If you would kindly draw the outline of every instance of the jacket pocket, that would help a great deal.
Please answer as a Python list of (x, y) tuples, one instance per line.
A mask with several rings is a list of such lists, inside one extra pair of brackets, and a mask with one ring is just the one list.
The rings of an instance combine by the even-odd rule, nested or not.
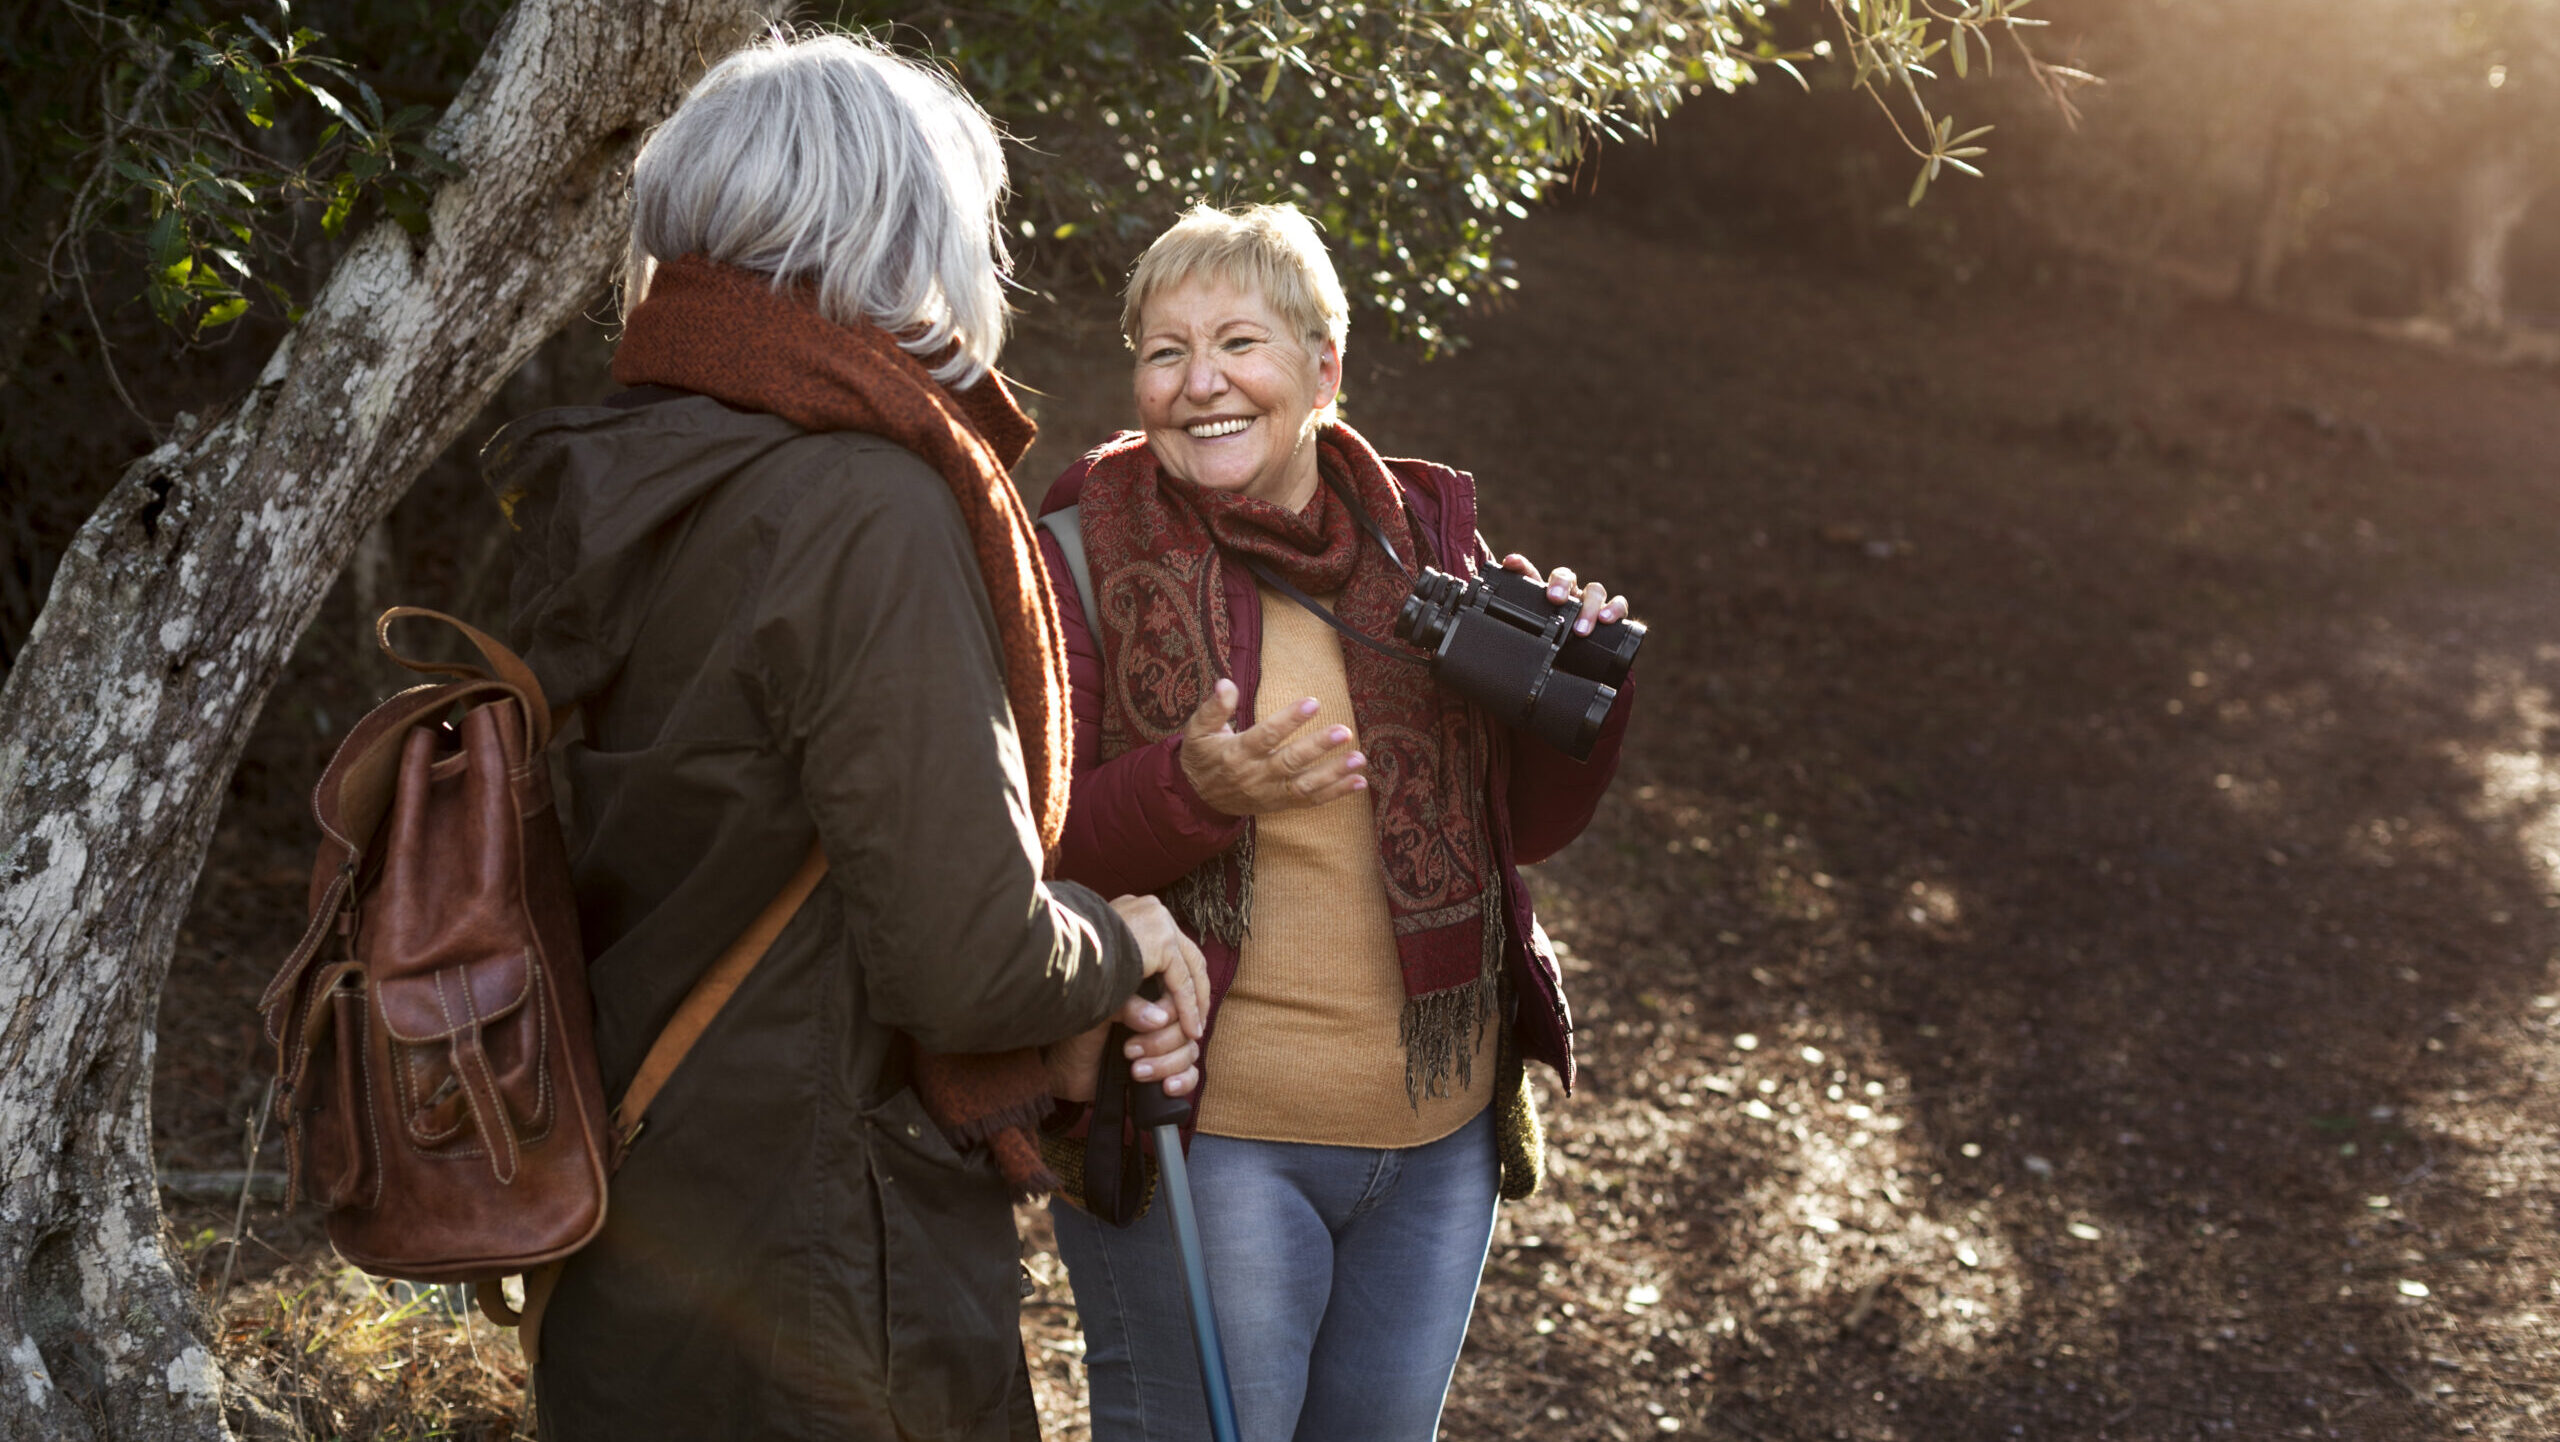
[(946, 1442), (1006, 1435), (1005, 1404), (1021, 1359), (1018, 1237), (1008, 1190), (982, 1148), (965, 1155), (954, 1150), (911, 1089), (901, 1089), (863, 1118), (869, 1132), (869, 1167), (882, 1221), (888, 1390), (891, 1409), (903, 1433), (922, 1442)]

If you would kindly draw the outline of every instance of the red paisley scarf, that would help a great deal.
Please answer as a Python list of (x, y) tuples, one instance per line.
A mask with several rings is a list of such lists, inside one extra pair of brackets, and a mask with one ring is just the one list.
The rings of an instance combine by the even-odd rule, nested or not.
[[(1409, 562), (1417, 550), (1398, 487), (1377, 453), (1351, 428), (1336, 421), (1317, 433), (1321, 487), (1303, 512), (1165, 475), (1141, 436), (1124, 437), (1097, 452), (1079, 495), (1081, 525), (1101, 616), (1088, 619), (1104, 657), (1105, 691), (1100, 750), (1105, 760), (1179, 732), (1215, 680), (1232, 673), (1223, 568), (1250, 556), (1310, 595), (1340, 593), (1335, 614), (1364, 633), (1385, 639), (1410, 588), (1406, 575), (1364, 533), (1333, 487), (1345, 486)], [(1342, 649), (1356, 732), (1366, 757), (1379, 852), (1406, 995), (1402, 1024), (1409, 1094), (1418, 1099), (1468, 1085), (1477, 1042), (1494, 1012), (1503, 927), (1487, 808), (1488, 730), (1471, 706), (1434, 683), (1424, 667), (1348, 644)], [(1241, 947), (1252, 908), (1253, 828), (1237, 844), (1176, 886), (1166, 899), (1189, 930)]]
[[(813, 431), (858, 431), (881, 436), (917, 454), (943, 476), (966, 521), (1002, 645), (1007, 699), (1024, 754), (1032, 810), (1044, 849), (1054, 852), (1062, 833), (1069, 787), (1069, 695), (1062, 627), (1026, 513), (1007, 473), (1034, 439), (1035, 428), (994, 374), (957, 393), (937, 383), (925, 365), (876, 325), (842, 326), (819, 315), (805, 290), (776, 290), (767, 277), (691, 255), (658, 266), (645, 301), (631, 310), (612, 370), (623, 385), (667, 385), (777, 416)], [(1036, 1049), (984, 1055), (917, 1054), (913, 1077), (921, 1101), (956, 1146), (986, 1141), (1018, 1196), (1056, 1188), (1032, 1130), (1049, 1109), (1048, 1080)]]

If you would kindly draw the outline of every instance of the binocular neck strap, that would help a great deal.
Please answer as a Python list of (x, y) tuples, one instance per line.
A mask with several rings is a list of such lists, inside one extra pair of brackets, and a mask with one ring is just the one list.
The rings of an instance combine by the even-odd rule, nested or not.
[[(1259, 581), (1295, 603), (1346, 637), (1392, 659), (1418, 665), (1428, 664), (1425, 658), (1410, 651), (1392, 646), (1352, 626), (1256, 558), (1239, 554), (1238, 558)], [(1388, 552), (1391, 557), (1395, 554), (1390, 547)]]
[(1352, 488), (1331, 477), (1327, 477), (1326, 482), (1370, 537), (1376, 541), (1398, 570), (1410, 580), (1413, 576), (1412, 568), (1405, 562), (1383, 530), (1365, 509)]

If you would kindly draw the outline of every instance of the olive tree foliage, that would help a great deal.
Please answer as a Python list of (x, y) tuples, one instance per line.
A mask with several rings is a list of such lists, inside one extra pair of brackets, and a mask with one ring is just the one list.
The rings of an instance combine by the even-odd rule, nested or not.
[[(1945, 169), (1978, 176), (1985, 132), (1935, 112), (1927, 88), (1996, 64), (2003, 50), (2058, 98), (2085, 74), (2041, 62), (2024, 42), (2032, 0), (1796, 0), (1811, 21), (1789, 44), (1776, 21), (1787, 0), (1468, 0), (1447, 4), (1288, 4), (1283, 0), (995, 0), (995, 4), (837, 4), (831, 19), (875, 28), (946, 63), (1016, 137), (1014, 222), (1034, 280), (1111, 275), (1183, 206), (1197, 200), (1292, 199), (1316, 217), (1348, 260), (1346, 279), (1392, 326), (1435, 346), (1453, 338), (1467, 306), (1509, 283), (1497, 259), (1500, 230), (1569, 176), (1591, 143), (1641, 132), (1688, 96), (1839, 60), (1915, 157), (1914, 204)], [(0, 188), (28, 203), (0, 222), (0, 251), (38, 262), (20, 305), (56, 290), (77, 295), (103, 339), (99, 310), (134, 298), (186, 340), (209, 341), (260, 304), (286, 320), (351, 225), (382, 214), (417, 234), (444, 164), (424, 135), (503, 9), (503, 0), (157, 0), (66, 0), (0, 37), (14, 71), (41, 77), (33, 94), (0, 99)]]
[(50, 585), (53, 565), (122, 462), (163, 435), (179, 412), (212, 404), (245, 381), (348, 242), (386, 214), (417, 234), (429, 195), (450, 168), (426, 136), (475, 63), (505, 7), (503, 0), (159, 0), (65, 0), (0, 9), (0, 185), (0, 668), (12, 664)]
[[(256, 288), (298, 318), (290, 292), (249, 258), (290, 248), (290, 225), (316, 206), (319, 233), (339, 238), (370, 197), (412, 234), (424, 234), (432, 185), (455, 173), (452, 164), (424, 142), (438, 107), (412, 103), (394, 107), (283, 0), (266, 9), (217, 16), (198, 0), (117, 12), (64, 0), (57, 22), (86, 41), (101, 126), (87, 134), (64, 126), (47, 138), (71, 148), (72, 186), (62, 232), (45, 256), (47, 266), (88, 292), (88, 259), (79, 238), (122, 233), (137, 242), (142, 294), (161, 321), (196, 335), (242, 316)], [(484, 34), (496, 11), (482, 0), (476, 17), (467, 2), (438, 35)], [(278, 128), (304, 106), (319, 122), (305, 137)]]
[(267, 0), (239, 6), (184, 0), (145, 4), (61, 0), (21, 17), (0, 43), (18, 83), (7, 101), (11, 249), (21, 275), (32, 261), (37, 295), (68, 285), (96, 323), (98, 307), (138, 294), (158, 320), (195, 339), (242, 317), (256, 296), (296, 319), (300, 309), (286, 283), (309, 239), (337, 240), (375, 213), (388, 214), (412, 234), (424, 234), (432, 187), (454, 169), (427, 141), (427, 130), (459, 84), (504, 8), (500, 0), (380, 6)]
[(1512, 283), (1498, 254), (1502, 229), (1564, 181), (1594, 142), (1640, 133), (1687, 97), (1830, 60), (1847, 64), (1915, 155), (1914, 202), (1945, 168), (1976, 174), (1982, 134), (1934, 111), (1929, 95), (1942, 70), (1961, 75), (1994, 62), (1996, 45), (2058, 91), (2077, 74), (2042, 65), (2022, 43), (2030, 0), (1799, 0), (1819, 39), (1788, 41), (1763, 0), (1454, 0), (1450, 3), (1113, 3), (1109, 0), (1025, 0), (915, 8), (851, 7), (844, 20), (892, 23), (895, 38), (926, 43), (1017, 137), (1015, 223), (1035, 283), (1111, 282), (1145, 242), (1193, 202), (1294, 201), (1324, 228), (1353, 297), (1429, 348), (1460, 338), (1467, 310)]

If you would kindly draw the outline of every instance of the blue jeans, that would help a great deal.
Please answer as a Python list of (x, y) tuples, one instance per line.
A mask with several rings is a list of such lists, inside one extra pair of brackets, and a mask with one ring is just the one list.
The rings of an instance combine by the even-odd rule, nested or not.
[[(1383, 1150), (1197, 1136), (1187, 1158), (1243, 1442), (1428, 1442), (1434, 1438), (1489, 1246), (1499, 1178), (1490, 1108), (1446, 1138), (1411, 1150)], [(1208, 1423), (1178, 1261), (1160, 1198), (1133, 1227), (1113, 1228), (1066, 1204), (1050, 1207), (1084, 1327), (1094, 1442), (1207, 1442)]]

